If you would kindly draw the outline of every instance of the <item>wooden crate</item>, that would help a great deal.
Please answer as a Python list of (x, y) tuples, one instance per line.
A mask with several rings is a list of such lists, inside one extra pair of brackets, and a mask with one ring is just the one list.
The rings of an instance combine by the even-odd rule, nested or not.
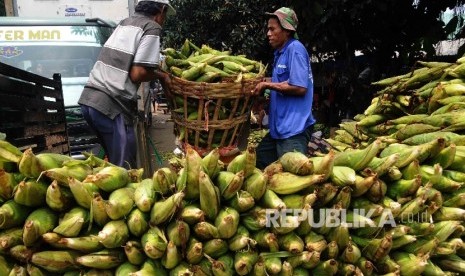
[(34, 153), (45, 152), (52, 152), (56, 153), (69, 154), (69, 145), (66, 124), (61, 77), (59, 74), (55, 74), (52, 79), (42, 77), (0, 62), (0, 132), (6, 133), (6, 140), (23, 150), (30, 147), (33, 149)]

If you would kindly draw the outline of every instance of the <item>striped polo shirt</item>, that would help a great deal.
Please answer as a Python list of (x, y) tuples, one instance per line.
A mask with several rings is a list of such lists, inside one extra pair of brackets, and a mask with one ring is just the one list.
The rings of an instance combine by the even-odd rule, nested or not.
[(162, 27), (152, 19), (144, 15), (136, 13), (135, 15), (121, 21), (105, 44), (101, 51), (97, 61), (92, 69), (87, 83), (84, 88), (78, 103), (92, 107), (109, 117), (113, 119), (118, 115), (122, 113), (127, 124), (133, 124), (137, 111), (137, 91), (140, 84), (136, 84), (131, 81), (129, 77), (129, 73), (132, 65), (138, 65), (151, 68), (155, 68), (159, 65), (160, 49), (160, 38)]

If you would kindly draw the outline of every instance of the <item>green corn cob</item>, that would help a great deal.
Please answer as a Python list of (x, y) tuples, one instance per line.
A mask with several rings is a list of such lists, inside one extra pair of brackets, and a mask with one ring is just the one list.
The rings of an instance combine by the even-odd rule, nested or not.
[(18, 203), (13, 200), (9, 200), (0, 206), (0, 229), (8, 229), (13, 227), (22, 226), (24, 223), (27, 217), (32, 210), (28, 207), (24, 205)]
[(231, 251), (238, 251), (247, 248), (254, 247), (257, 243), (256, 241), (251, 238), (250, 239), (250, 234), (248, 230), (244, 227), (243, 226), (239, 226), (235, 235), (228, 241), (229, 249)]
[(359, 150), (346, 151), (338, 153), (335, 157), (334, 166), (346, 166), (352, 168), (356, 171), (361, 170), (367, 167), (374, 157), (378, 155), (382, 148), (382, 143), (380, 139), (377, 139), (367, 147), (365, 149)]
[(330, 183), (326, 183), (322, 185), (318, 185), (315, 189), (317, 198), (318, 199), (316, 203), (317, 206), (324, 206), (333, 200), (336, 196), (338, 192), (338, 187)]
[(221, 239), (213, 239), (204, 243), (203, 248), (203, 253), (214, 258), (217, 258), (227, 253), (229, 249), (228, 244), (225, 240)]
[(275, 252), (279, 251), (279, 246), (277, 236), (273, 233), (269, 232), (266, 230), (262, 230), (257, 232), (253, 235), (253, 240), (255, 240), (256, 241), (258, 246), (270, 252)]
[(27, 264), (26, 268), (27, 272), (27, 275), (32, 276), (44, 276), (47, 274), (44, 271), (37, 267), (31, 264)]
[(332, 183), (338, 186), (342, 187), (347, 185), (352, 186), (355, 184), (356, 178), (356, 174), (355, 170), (350, 167), (344, 166), (339, 166), (335, 165), (330, 175), (330, 179)]
[(129, 214), (127, 218), (127, 225), (130, 233), (135, 236), (137, 237), (141, 237), (149, 228), (149, 214), (145, 213), (140, 210), (136, 208), (129, 213)]
[(417, 241), (417, 239), (415, 236), (411, 235), (405, 235), (392, 240), (392, 249), (397, 249), (402, 248), (407, 245), (413, 243)]
[(102, 227), (107, 223), (110, 219), (106, 211), (105, 204), (105, 202), (100, 193), (94, 193), (93, 196), (91, 203), (91, 218), (92, 222), (94, 222), (98, 225)]
[(402, 275), (421, 275), (425, 269), (427, 262), (425, 261), (429, 258), (428, 254), (427, 256), (419, 257), (412, 254), (407, 253), (403, 252), (395, 252), (392, 254), (393, 259), (398, 263), (400, 267), (400, 271)]
[(182, 221), (178, 220), (175, 221), (170, 223), (167, 227), (167, 233), (169, 241), (171, 241), (177, 246), (185, 246), (187, 243), (190, 237), (190, 228), (188, 224)]
[[(200, 194), (199, 187), (199, 174), (201, 170), (202, 163), (202, 159), (198, 153), (191, 146), (187, 146), (185, 150), (186, 152), (186, 163), (185, 167), (186, 179), (185, 191), (184, 189), (186, 199), (198, 199)], [(180, 190), (178, 186), (178, 191)]]
[(337, 257), (338, 255), (339, 257), (339, 247), (337, 246), (337, 242), (333, 241), (332, 241), (328, 243), (326, 248), (325, 249), (322, 253), (324, 257), (324, 259), (332, 259)]
[(37, 252), (32, 255), (31, 263), (46, 270), (46, 271), (58, 273), (63, 273), (70, 270), (79, 268), (79, 264), (75, 261), (81, 254), (75, 251), (67, 250), (60, 251), (43, 251)]
[(306, 250), (311, 251), (322, 252), (327, 246), (327, 242), (324, 236), (315, 233), (315, 232), (311, 232), (304, 237), (305, 246)]
[(216, 183), (218, 187), (223, 198), (227, 199), (228, 200), (235, 196), (238, 191), (242, 188), (244, 181), (244, 171), (240, 171), (236, 173), (229, 172), (225, 171), (221, 172), (219, 172), (218, 177), (217, 175)]
[(360, 269), (363, 274), (364, 275), (369, 276), (374, 275), (374, 268), (375, 270), (374, 264), (370, 261), (363, 257), (360, 257), (357, 263), (357, 267)]
[(248, 192), (254, 199), (256, 201), (260, 200), (264, 193), (265, 193), (266, 189), (267, 182), (268, 180), (265, 174), (260, 171), (254, 171), (251, 175), (246, 178), (245, 179), (243, 184), (242, 189)]
[(164, 195), (168, 195), (172, 194), (176, 185), (177, 176), (175, 171), (169, 168), (161, 168), (154, 172), (152, 179), (153, 181), (153, 189), (155, 193), (158, 193)]
[(351, 195), (352, 189), (348, 186), (346, 186), (341, 188), (337, 195), (333, 200), (334, 204), (336, 204), (340, 205), (341, 208), (348, 208), (351, 203)]
[(309, 276), (310, 274), (310, 273), (307, 269), (300, 267), (296, 267), (298, 268), (294, 268), (293, 275), (296, 276)]
[(48, 187), (46, 193), (46, 203), (51, 209), (55, 211), (62, 212), (67, 210), (74, 205), (74, 198), (72, 193), (69, 188), (60, 186), (57, 181), (53, 181)]
[(302, 252), (303, 252), (305, 246), (304, 242), (296, 233), (292, 232), (287, 234), (278, 236), (278, 242), (280, 249), (290, 252), (293, 254), (298, 254)]
[(128, 171), (124, 168), (116, 166), (110, 166), (104, 168), (95, 174), (93, 175), (88, 175), (83, 182), (93, 183), (99, 188), (104, 191), (109, 192), (125, 187), (129, 182), (129, 176)]
[(18, 203), (27, 206), (34, 207), (43, 206), (46, 202), (46, 195), (48, 184), (42, 181), (37, 181), (30, 179), (28, 180), (22, 181), (16, 186), (16, 190), (14, 196), (14, 200)]
[(321, 174), (325, 176), (324, 180), (327, 180), (329, 177), (334, 165), (334, 161), (336, 156), (336, 154), (334, 150), (330, 150), (327, 154), (322, 157), (312, 157), (309, 159), (313, 162), (314, 166), (314, 174)]
[(258, 260), (258, 255), (256, 251), (240, 252), (240, 251), (235, 253), (234, 262), (234, 267), (236, 272), (240, 275), (247, 275), (252, 272), (252, 270), (255, 264)]
[(191, 204), (193, 205), (187, 205), (183, 207), (180, 214), (180, 218), (184, 221), (190, 225), (194, 225), (196, 223), (204, 220), (205, 213), (196, 205)]
[(340, 222), (342, 223), (338, 226), (331, 229), (328, 235), (328, 239), (331, 241), (335, 241), (337, 244), (339, 248), (345, 248), (349, 243), (350, 239), (349, 228), (346, 222)]
[(81, 207), (74, 207), (64, 215), (62, 219), (60, 220), (58, 225), (53, 229), (53, 232), (57, 233), (66, 237), (77, 237), (81, 231), (89, 222), (89, 211)]
[(336, 274), (338, 270), (338, 263), (337, 261), (333, 259), (330, 259), (319, 263), (312, 272), (313, 275), (336, 275)]
[(142, 181), (138, 187), (134, 190), (134, 201), (137, 207), (143, 212), (149, 212), (151, 209), (155, 201), (156, 197), (155, 191), (153, 187), (153, 182), (151, 179), (147, 179)]
[(69, 177), (72, 177), (82, 182), (87, 176), (92, 174), (92, 169), (89, 165), (85, 164), (76, 164), (71, 166), (65, 166), (57, 168), (50, 169), (43, 172), (45, 176), (53, 180), (55, 180), (61, 185), (65, 186), (69, 186)]
[(54, 213), (51, 209), (47, 208), (39, 208), (31, 213), (27, 218), (24, 225), (23, 230), (23, 243), (27, 246), (31, 246), (37, 242), (41, 236), (51, 230), (56, 226), (58, 221), (58, 217), (56, 213)]
[(465, 218), (465, 210), (460, 208), (454, 207), (447, 207), (443, 206), (445, 207), (441, 207), (438, 211), (433, 214), (433, 217), (434, 221), (455, 221), (453, 220), (463, 221)]
[(302, 264), (310, 262), (310, 260), (313, 254), (317, 254), (319, 252), (313, 251), (303, 251), (302, 253), (288, 257), (287, 259), (286, 257), (286, 262), (288, 262), (291, 266), (295, 268), (301, 266)]
[(229, 205), (240, 213), (246, 212), (255, 206), (255, 201), (253, 196), (248, 192), (244, 190), (241, 190), (237, 192), (236, 196), (235, 196), (229, 201)]
[(261, 199), (260, 203), (262, 207), (269, 208), (279, 210), (284, 209), (287, 207), (286, 206), (282, 199), (273, 191), (269, 189), (267, 189)]
[(143, 264), (147, 257), (144, 252), (141, 244), (140, 241), (130, 240), (124, 246), (124, 251), (128, 262), (134, 266), (138, 266)]
[(325, 177), (324, 175), (316, 175), (300, 176), (290, 173), (286, 172), (277, 173), (273, 174), (269, 180), (267, 188), (271, 190), (277, 194), (283, 194), (283, 195), (295, 193), (310, 187), (315, 184), (322, 182)]
[(211, 150), (207, 155), (202, 158), (202, 167), (204, 171), (210, 178), (211, 179), (215, 179), (218, 174), (221, 170), (221, 165), (219, 161), (220, 157), (219, 148), (214, 148), (216, 149)]
[(212, 182), (209, 178), (204, 172), (199, 172), (199, 180), (200, 202), (200, 207), (206, 215), (210, 220), (214, 220), (218, 214), (220, 206), (219, 196), (215, 189), (215, 187)]
[(7, 252), (11, 247), (22, 244), (23, 242), (22, 238), (23, 234), (23, 227), (14, 227), (0, 232), (0, 253), (3, 254)]
[(57, 242), (58, 245), (64, 248), (70, 249), (86, 253), (94, 252), (102, 249), (103, 247), (98, 238), (96, 235), (90, 235), (88, 236), (83, 236), (71, 238), (64, 237), (60, 238)]
[(68, 182), (69, 184), (70, 189), (73, 195), (75, 200), (78, 204), (79, 205), (87, 209), (90, 209), (92, 202), (94, 193), (98, 193), (99, 192), (99, 188), (94, 184), (89, 182), (81, 182), (76, 179), (72, 178), (70, 178)]
[(0, 160), (3, 161), (7, 161), (12, 162), (19, 163), (23, 154), (19, 149), (10, 143), (4, 140), (0, 140)]
[(235, 209), (231, 208), (224, 208), (219, 211), (218, 215), (215, 220), (215, 225), (218, 230), (219, 237), (225, 239), (231, 238), (236, 233), (239, 223), (239, 214)]
[(124, 218), (130, 213), (133, 208), (134, 204), (134, 189), (130, 188), (119, 188), (112, 191), (107, 201), (106, 200), (105, 208), (108, 215), (110, 219), (114, 220), (118, 220)]
[(116, 221), (110, 221), (106, 224), (98, 234), (98, 238), (101, 244), (106, 248), (115, 248), (123, 246), (127, 241), (129, 237), (129, 231), (126, 222), (123, 220)]
[(276, 257), (268, 257), (270, 258), (265, 258), (264, 263), (266, 272), (271, 275), (276, 275), (281, 272), (282, 268), (282, 263), (280, 258)]
[(300, 152), (287, 152), (279, 158), (279, 161), (282, 165), (285, 172), (289, 172), (294, 174), (303, 176), (312, 174), (314, 169), (312, 161), (304, 154)]
[(388, 179), (392, 181), (400, 180), (402, 178), (402, 174), (401, 170), (397, 167), (395, 166), (393, 166), (388, 169), (387, 174)]
[(403, 250), (408, 253), (411, 253), (417, 256), (423, 256), (421, 255), (431, 254), (437, 246), (438, 246), (439, 242), (438, 238), (434, 237), (430, 239), (419, 239), (403, 247)]
[(133, 273), (137, 272), (139, 269), (139, 267), (129, 262), (124, 262), (116, 268), (114, 276), (123, 276), (130, 275)]
[(200, 239), (205, 240), (209, 240), (213, 238), (218, 238), (219, 236), (218, 230), (215, 226), (208, 222), (204, 221), (205, 222), (200, 222), (194, 225), (194, 232), (198, 237)]
[(392, 247), (392, 242), (393, 244), (392, 237), (388, 234), (383, 237), (384, 238), (376, 239), (372, 239), (371, 238), (365, 248), (363, 245), (357, 243), (357, 242), (354, 238), (354, 242), (361, 247), (363, 247), (362, 252), (362, 254), (371, 260), (375, 261), (376, 262), (388, 255)]
[(211, 267), (213, 275), (218, 276), (222, 276), (233, 275), (234, 273), (234, 259), (232, 256), (228, 255), (224, 255), (220, 257), (219, 256), (218, 260), (214, 260), (213, 258), (209, 258), (210, 263), (211, 261), (212, 267)]
[(157, 201), (152, 208), (150, 218), (150, 224), (153, 226), (158, 225), (165, 222), (171, 218), (176, 212), (180, 206), (184, 197), (184, 192), (179, 192), (172, 195), (166, 199), (162, 201)]
[(227, 171), (235, 173), (237, 173), (240, 171), (244, 171), (244, 177), (246, 178), (251, 175), (254, 171), (256, 166), (256, 156), (255, 147), (251, 146), (248, 146), (246, 150), (242, 153), (237, 156), (229, 163), (227, 167)]
[(174, 243), (171, 241), (169, 241), (167, 246), (166, 251), (161, 260), (161, 263), (167, 270), (175, 268), (180, 262), (181, 260), (181, 254)]
[(18, 181), (15, 180), (14, 174), (6, 172), (5, 170), (1, 169), (0, 170), (0, 197), (4, 199), (5, 200), (11, 199), (14, 195), (14, 190), (17, 185), (18, 185)]
[(111, 250), (105, 249), (100, 251), (99, 251), (77, 257), (76, 262), (81, 265), (87, 267), (99, 269), (110, 269), (115, 268), (124, 262), (124, 253), (119, 250)]
[(186, 261), (190, 264), (197, 264), (202, 260), (204, 256), (203, 251), (203, 243), (200, 242), (194, 238), (191, 238), (187, 247), (186, 256), (185, 254)]
[(157, 227), (152, 227), (143, 235), (141, 241), (143, 249), (145, 253), (149, 258), (154, 259), (158, 259), (162, 258), (165, 253), (167, 246), (168, 242), (166, 238), (164, 233)]

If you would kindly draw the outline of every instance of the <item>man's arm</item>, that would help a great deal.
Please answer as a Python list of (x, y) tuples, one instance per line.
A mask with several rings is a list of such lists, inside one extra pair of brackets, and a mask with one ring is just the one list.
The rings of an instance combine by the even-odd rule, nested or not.
[(170, 91), (169, 89), (171, 84), (171, 80), (169, 74), (161, 70), (151, 68), (135, 65), (131, 67), (130, 76), (131, 81), (138, 84), (142, 82), (146, 82), (154, 80), (159, 79), (164, 90), (166, 95), (170, 97)]
[(255, 95), (260, 95), (265, 89), (269, 89), (281, 92), (282, 93), (287, 95), (300, 96), (304, 96), (307, 90), (306, 88), (289, 84), (287, 81), (278, 83), (268, 82), (264, 81), (266, 82), (262, 82), (258, 83), (254, 90), (251, 92)]

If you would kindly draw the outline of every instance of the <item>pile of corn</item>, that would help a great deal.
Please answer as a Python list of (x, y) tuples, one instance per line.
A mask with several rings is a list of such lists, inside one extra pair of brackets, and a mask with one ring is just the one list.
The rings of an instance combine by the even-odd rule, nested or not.
[(242, 55), (233, 55), (228, 51), (222, 51), (214, 49), (205, 44), (199, 47), (192, 43), (190, 40), (186, 39), (180, 50), (172, 48), (166, 48), (162, 51), (165, 55), (165, 60), (164, 65), (169, 72), (178, 77), (189, 81), (202, 82), (219, 82), (223, 79), (234, 79), (234, 81), (240, 81), (243, 79), (251, 79), (263, 76), (266, 68), (261, 62), (249, 59)]
[[(254, 148), (250, 147), (225, 166), (219, 159), (218, 149), (203, 157), (188, 146), (182, 168), (177, 172), (169, 168), (161, 168), (154, 173), (152, 178), (142, 179), (142, 170), (128, 170), (110, 164), (91, 155), (85, 160), (74, 160), (67, 156), (47, 153), (35, 154), (30, 150), (20, 151), (6, 141), (0, 141), (0, 199), (0, 275), (173, 275), (453, 275), (465, 273), (465, 246), (462, 236), (465, 231), (465, 187), (464, 147), (451, 145), (441, 138), (418, 146), (388, 145), (379, 138), (365, 148), (309, 158), (297, 152), (288, 153), (262, 171), (255, 168), (256, 156)], [(329, 217), (318, 217), (319, 212), (326, 209), (345, 211), (345, 219), (331, 226), (323, 221)], [(268, 224), (271, 213), (299, 210), (280, 217), (277, 224)], [(304, 217), (304, 212), (315, 213), (317, 218), (310, 220)], [(367, 210), (364, 217), (360, 210)]]
[(340, 128), (333, 139), (327, 139), (335, 148), (341, 151), (353, 148), (364, 148), (375, 139), (381, 138), (388, 143), (401, 143), (409, 145), (415, 145), (433, 140), (440, 137), (459, 145), (465, 145), (465, 137), (462, 135), (465, 129), (465, 102), (465, 56), (453, 63), (441, 62), (416, 62), (420, 67), (407, 74), (392, 77), (378, 81), (372, 84), (379, 89), (377, 96), (373, 98), (371, 105), (361, 114), (356, 115), (354, 121), (341, 123)]
[[(355, 122), (341, 124), (342, 129), (332, 142), (337, 151), (311, 158), (296, 152), (288, 153), (262, 171), (255, 167), (256, 155), (253, 145), (226, 165), (221, 162), (218, 149), (202, 157), (188, 146), (179, 171), (168, 168), (160, 168), (149, 178), (144, 178), (142, 169), (125, 170), (90, 155), (86, 160), (74, 160), (68, 156), (48, 153), (35, 154), (29, 149), (23, 151), (0, 139), (0, 275), (286, 275), (465, 275), (465, 244), (462, 237), (465, 233), (465, 145), (462, 138), (460, 93), (462, 69), (465, 65), (460, 58), (456, 63), (420, 63), (425, 66), (408, 75), (399, 76), (374, 83), (385, 87), (364, 114), (358, 116)], [(349, 132), (353, 141), (338, 141)]]

